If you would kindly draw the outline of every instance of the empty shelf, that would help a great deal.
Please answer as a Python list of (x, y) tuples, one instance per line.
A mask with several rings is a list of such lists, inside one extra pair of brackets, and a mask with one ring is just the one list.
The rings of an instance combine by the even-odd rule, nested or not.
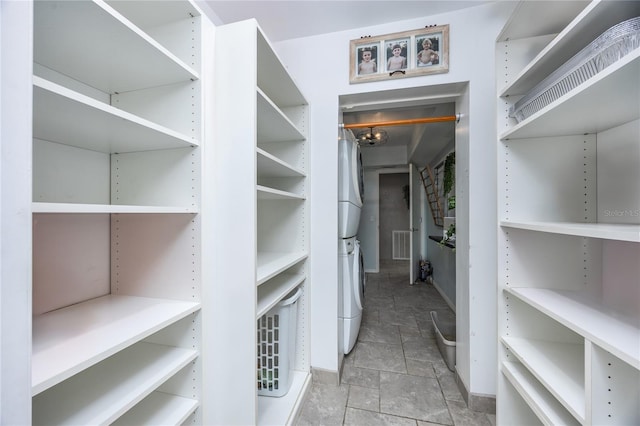
[(118, 205), (88, 204), (59, 203), (34, 202), (32, 205), (32, 213), (39, 213), (117, 213), (150, 214), (156, 213), (159, 214), (178, 214), (183, 213), (194, 214), (198, 212), (190, 207), (164, 206), (166, 207), (152, 206)]
[(112, 424), (112, 426), (151, 425), (182, 425), (193, 412), (198, 408), (199, 404), (197, 400), (186, 398), (157, 391), (152, 393), (141, 402)]
[[(619, 316), (614, 309), (609, 309), (598, 300), (576, 291), (556, 290), (536, 288), (510, 288), (506, 291), (545, 314), (629, 364), (640, 371), (640, 319)], [(617, 330), (613, 334), (611, 330)]]
[(304, 97), (275, 52), (271, 47), (270, 43), (264, 36), (261, 29), (257, 31), (257, 47), (258, 87), (280, 108), (291, 106), (297, 106), (306, 105), (307, 103)]
[[(34, 37), (34, 61), (69, 77), (109, 94), (118, 93), (197, 79), (200, 78), (196, 72), (102, 0), (93, 1), (45, 1), (35, 2)], [(139, 64), (146, 64), (142, 68)]]
[(34, 88), (33, 136), (40, 139), (105, 153), (129, 152), (197, 146), (198, 142), (189, 137), (129, 113), (36, 76), (33, 76)]
[(585, 345), (507, 337), (502, 337), (503, 344), (513, 352), (528, 369), (567, 409), (579, 421), (584, 423), (585, 415), (585, 393), (584, 380), (585, 370), (584, 361), (585, 357), (584, 350)]
[(304, 200), (306, 196), (296, 194), (291, 192), (284, 191), (258, 185), (257, 190), (257, 195), (258, 199), (265, 200)]
[(33, 425), (72, 424), (83, 425), (108, 424), (114, 421), (197, 357), (197, 351), (193, 350), (141, 342), (126, 349), (85, 371), (34, 397), (33, 402)]
[(305, 252), (284, 253), (276, 252), (257, 252), (257, 285), (260, 285), (280, 273), (307, 258), (307, 253)]
[(503, 362), (501, 371), (527, 403), (532, 410), (545, 425), (581, 425), (578, 421), (570, 415), (568, 411), (533, 377), (522, 364), (511, 362)]
[(257, 147), (257, 169), (259, 177), (304, 177), (305, 173), (301, 170), (290, 165), (273, 155)]
[(258, 143), (281, 141), (301, 141), (305, 139), (304, 136), (281, 110), (262, 92), (258, 88), (257, 105), (257, 117)]
[(563, 222), (516, 221), (503, 221), (499, 224), (504, 227), (559, 234), (613, 240), (635, 242), (640, 242), (640, 225), (593, 223)]
[(198, 303), (140, 297), (108, 295), (37, 316), (33, 320), (32, 392), (35, 395), (120, 351), (128, 346), (177, 321), (198, 310)]

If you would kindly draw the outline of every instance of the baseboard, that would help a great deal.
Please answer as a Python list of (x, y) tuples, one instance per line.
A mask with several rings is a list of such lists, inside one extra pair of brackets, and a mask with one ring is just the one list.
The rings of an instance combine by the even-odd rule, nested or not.
[(306, 401), (307, 395), (310, 389), (313, 377), (312, 375), (308, 375), (304, 383), (301, 391), (297, 399), (289, 419), (286, 426), (295, 425), (299, 422), (298, 421), (304, 402)]
[(456, 310), (455, 303), (452, 302), (440, 287), (435, 279), (434, 280), (432, 276), (431, 280), (432, 284), (445, 301), (453, 311), (455, 314)]
[(464, 382), (457, 373), (457, 370), (455, 376), (458, 388), (462, 395), (467, 405), (470, 410), (492, 414), (496, 414), (496, 399), (495, 395), (474, 394), (470, 392)]
[(313, 382), (316, 383), (328, 384), (332, 385), (339, 386), (340, 382), (340, 371), (327, 370), (318, 368), (311, 367), (311, 371)]

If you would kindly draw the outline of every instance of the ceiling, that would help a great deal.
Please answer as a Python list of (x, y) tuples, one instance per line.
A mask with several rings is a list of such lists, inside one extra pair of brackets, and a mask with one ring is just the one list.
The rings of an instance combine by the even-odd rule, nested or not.
[[(416, 151), (411, 154), (410, 161), (415, 163), (419, 166), (424, 166), (443, 150), (447, 144), (455, 139), (455, 122), (446, 122), (442, 123), (420, 124), (377, 127), (388, 132), (389, 140), (385, 145), (371, 146), (361, 144), (365, 157), (368, 150), (374, 150), (386, 146), (409, 146), (414, 139), (419, 142)], [(455, 103), (440, 104), (388, 109), (390, 110), (376, 109), (343, 114), (343, 123), (348, 124), (374, 122), (455, 115)], [(361, 130), (369, 131), (368, 127), (361, 129), (352, 129), (355, 136)]]
[(262, 28), (272, 42), (364, 27), (444, 13), (492, 2), (485, 0), (396, 0), (347, 0), (343, 1), (327, 0), (291, 0), (287, 1), (265, 0), (227, 0), (223, 1), (213, 0), (205, 0), (217, 17), (212, 17), (216, 26), (252, 18), (256, 18)]
[[(255, 18), (267, 36), (272, 42), (364, 27), (449, 12), (494, 1), (478, 0), (465, 1), (459, 0), (425, 0), (395, 1), (379, 0), (367, 1), (295, 0), (283, 1), (267, 0), (251, 1), (237, 0), (229, 1), (205, 0), (216, 16), (212, 17), (216, 26), (251, 18)], [(455, 101), (463, 89), (458, 85), (441, 85), (443, 86), (358, 94), (340, 97), (344, 124), (450, 115), (455, 115)], [(455, 122), (394, 126), (385, 127), (389, 135), (389, 141), (384, 146), (410, 145), (413, 140), (416, 146), (409, 160), (419, 165), (429, 163), (455, 136)]]
[[(417, 118), (451, 116), (456, 115), (456, 102), (467, 90), (467, 83), (451, 83), (344, 95), (339, 98), (344, 124), (398, 120), (404, 120)], [(455, 140), (456, 122), (443, 122), (439, 123), (393, 126), (384, 126), (389, 136), (389, 142), (379, 147), (400, 145), (407, 148), (408, 160), (420, 167), (424, 167), (434, 159), (450, 142)], [(378, 146), (362, 148), (365, 156), (368, 150), (376, 150)]]
[[(466, 91), (466, 84), (457, 83), (364, 93), (341, 96), (340, 101), (344, 124), (352, 124), (434, 117), (452, 116), (456, 114), (455, 101)], [(371, 147), (363, 146), (363, 156), (369, 150), (373, 150), (387, 146), (398, 146), (409, 147), (415, 145), (415, 149), (408, 151), (409, 161), (423, 167), (445, 148), (447, 144), (455, 139), (456, 122), (443, 122), (439, 123), (390, 126), (380, 127), (387, 131), (389, 138), (387, 144)], [(353, 129), (355, 135), (360, 129)]]

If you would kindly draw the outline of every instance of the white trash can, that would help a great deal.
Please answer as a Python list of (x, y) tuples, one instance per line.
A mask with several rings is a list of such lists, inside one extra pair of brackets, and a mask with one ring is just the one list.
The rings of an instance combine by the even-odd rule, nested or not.
[(259, 319), (257, 323), (257, 350), (258, 354), (257, 365), (257, 379), (258, 395), (265, 396), (280, 397), (285, 395), (290, 388), (295, 355), (297, 324), (297, 302), (303, 290), (299, 287)]

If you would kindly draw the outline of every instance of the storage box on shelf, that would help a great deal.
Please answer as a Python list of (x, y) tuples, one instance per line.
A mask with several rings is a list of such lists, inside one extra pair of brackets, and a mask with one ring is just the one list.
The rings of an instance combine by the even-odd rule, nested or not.
[[(515, 10), (513, 18), (496, 45), (499, 59), (504, 65), (497, 110), (506, 112), (499, 120), (499, 222), (499, 363), (497, 424), (634, 424), (640, 422), (640, 410), (635, 402), (640, 396), (640, 277), (640, 129), (640, 47), (636, 49), (517, 123), (508, 114), (510, 107), (552, 71), (613, 25), (640, 15), (640, 3), (594, 1), (569, 11), (559, 34), (521, 33), (521, 24), (532, 19), (534, 2), (525, 2)], [(568, 8), (560, 2), (550, 4), (551, 10)]]
[[(234, 330), (224, 331), (238, 346), (222, 354), (215, 375), (219, 380), (234, 383), (214, 397), (217, 423), (284, 424), (292, 421), (309, 382), (308, 335), (308, 301), (309, 209), (308, 178), (307, 103), (255, 21), (250, 20), (218, 27), (216, 34), (216, 101), (220, 106), (217, 110), (216, 157), (221, 160), (215, 167), (217, 184), (216, 201), (230, 207), (219, 213), (216, 235), (221, 254), (215, 264), (217, 293), (229, 296), (216, 312), (217, 321), (223, 321), (231, 315), (237, 319)], [(256, 369), (256, 338), (258, 320), (298, 287), (302, 293), (296, 307), (297, 312), (291, 360), (293, 366), (291, 386), (283, 397), (257, 396)], [(237, 45), (243, 46), (243, 54), (238, 54)]]
[(173, 418), (178, 424), (193, 415), (200, 403), (201, 280), (200, 265), (200, 194), (201, 154), (204, 137), (201, 127), (201, 34), (204, 25), (199, 9), (189, 1), (163, 2), (108, 2), (99, 0), (78, 2), (35, 1), (34, 12), (33, 191), (33, 332), (32, 355), (33, 423), (110, 423), (117, 420)]

